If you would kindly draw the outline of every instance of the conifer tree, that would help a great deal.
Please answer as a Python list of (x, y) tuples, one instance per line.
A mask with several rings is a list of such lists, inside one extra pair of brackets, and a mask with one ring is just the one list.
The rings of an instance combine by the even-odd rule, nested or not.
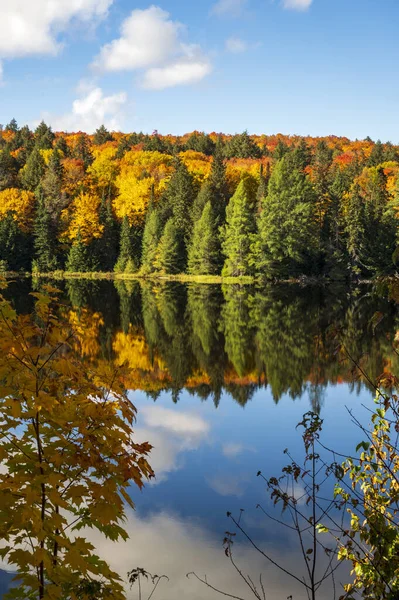
[(257, 213), (260, 213), (263, 200), (264, 200), (267, 194), (267, 190), (270, 177), (270, 163), (267, 163), (265, 170), (263, 164), (260, 165), (259, 185), (258, 186), (256, 199), (257, 201)]
[(85, 168), (86, 169), (91, 165), (94, 159), (91, 151), (88, 137), (83, 133), (81, 133), (78, 138), (73, 152), (74, 157), (78, 159), (82, 160)]
[(251, 247), (256, 229), (254, 213), (256, 197), (254, 182), (251, 177), (247, 176), (242, 179), (228, 205), (226, 212), (226, 223), (221, 230), (222, 248), (225, 260), (222, 272), (222, 276), (244, 276), (252, 274), (253, 270), (252, 265)]
[(50, 127), (42, 120), (36, 129), (34, 133), (36, 147), (40, 149), (51, 149), (55, 138), (55, 135)]
[(228, 197), (228, 190), (226, 176), (226, 167), (224, 162), (223, 149), (220, 141), (219, 140), (216, 146), (208, 182), (209, 181), (211, 188), (211, 196), (212, 208), (214, 213), (215, 219), (218, 219), (218, 225), (220, 226), (224, 225), (226, 208)]
[(268, 194), (264, 202), (259, 220), (259, 246), (253, 248), (256, 253), (257, 271), (269, 276), (285, 277), (313, 271), (318, 266), (318, 234), (315, 213), (315, 195), (311, 183), (302, 171), (292, 168), (289, 154), (275, 164), (268, 188)]
[(102, 271), (109, 272), (113, 271), (118, 257), (119, 235), (118, 226), (113, 214), (111, 199), (103, 197), (100, 208), (99, 215), (99, 221), (103, 228), (103, 232), (102, 236), (94, 241), (94, 251), (98, 258), (98, 262)]
[(95, 270), (95, 266), (92, 259), (90, 249), (83, 241), (79, 230), (77, 237), (74, 241), (70, 249), (67, 260), (66, 267), (66, 271), (75, 273), (82, 272), (89, 272)]
[(188, 273), (195, 275), (199, 275), (216, 274), (218, 271), (219, 255), (219, 247), (215, 223), (211, 204), (208, 200), (204, 208), (200, 219), (194, 223), (193, 232), (188, 254)]
[(5, 147), (0, 153), (0, 191), (1, 191), (7, 188), (15, 187), (17, 182), (17, 162), (10, 152), (9, 148)]
[(181, 272), (184, 267), (181, 252), (181, 248), (179, 232), (174, 222), (174, 218), (170, 218), (167, 222), (157, 248), (157, 255), (155, 265), (156, 270), (165, 274), (175, 274)]
[(41, 181), (46, 169), (44, 160), (40, 152), (39, 148), (35, 146), (28, 159), (24, 168), (20, 173), (21, 181), (24, 188), (34, 192)]
[(173, 217), (173, 226), (176, 230), (176, 239), (179, 248), (180, 262), (184, 271), (187, 260), (187, 249), (190, 237), (192, 225), (191, 212), (196, 194), (196, 190), (193, 178), (184, 163), (177, 159), (176, 164), (176, 169), (168, 185), (165, 196), (166, 200), (170, 205), (171, 212)]
[(37, 201), (36, 215), (35, 219), (33, 237), (34, 235), (34, 259), (32, 263), (32, 271), (41, 272), (49, 272), (54, 271), (58, 268), (56, 250), (56, 237), (50, 216), (46, 208), (43, 193), (39, 186), (36, 193)]
[(114, 268), (115, 272), (122, 273), (132, 269), (132, 266), (134, 263), (132, 241), (132, 233), (128, 218), (125, 216), (122, 221), (120, 233), (120, 238), (119, 253), (117, 261)]
[(101, 145), (113, 140), (113, 137), (111, 133), (107, 130), (103, 124), (95, 131), (95, 133), (93, 139), (93, 143), (96, 145)]
[(57, 139), (55, 144), (54, 149), (58, 151), (64, 158), (69, 156), (70, 154), (70, 150), (68, 145), (64, 136), (60, 135)]
[(142, 248), (141, 271), (144, 274), (149, 274), (154, 273), (157, 255), (157, 250), (162, 231), (160, 218), (157, 210), (151, 203), (146, 216), (145, 226), (142, 243)]

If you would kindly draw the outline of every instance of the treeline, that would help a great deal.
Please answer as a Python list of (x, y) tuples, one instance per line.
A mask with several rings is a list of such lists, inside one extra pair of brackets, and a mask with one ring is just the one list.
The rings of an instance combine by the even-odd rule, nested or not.
[[(352, 357), (373, 382), (388, 367), (393, 369), (399, 360), (392, 347), (397, 329), (397, 307), (385, 299), (386, 294), (373, 294), (370, 287), (354, 288), (352, 296), (340, 287), (332, 294), (330, 288), (289, 285), (280, 286), (270, 285), (260, 289), (251, 286), (227, 285), (182, 284), (175, 282), (135, 281), (91, 281), (72, 279), (56, 283), (63, 286), (67, 295), (61, 303), (62, 317), (75, 329), (77, 344), (89, 368), (105, 367), (103, 362), (116, 366), (127, 364), (130, 370), (125, 384), (128, 389), (145, 391), (155, 400), (162, 390), (169, 390), (176, 402), (184, 389), (204, 399), (213, 400), (217, 406), (224, 392), (243, 405), (260, 389), (269, 389), (276, 403), (285, 393), (296, 399), (306, 393), (310, 397), (314, 410), (320, 407), (328, 385), (346, 382), (358, 389), (368, 381), (357, 380), (351, 361), (337, 355), (337, 333)], [(30, 312), (26, 302), (34, 302), (29, 293), (29, 280), (23, 279), (10, 286), (17, 311)], [(44, 280), (34, 279), (38, 292)], [(384, 319), (377, 324), (375, 314), (384, 314)]]
[(94, 135), (54, 133), (43, 121), (33, 133), (27, 126), (20, 128), (14, 120), (0, 130), (0, 270), (5, 271), (28, 271), (43, 273), (65, 270), (70, 272), (113, 271), (145, 275), (188, 273), (194, 275), (250, 276), (283, 279), (307, 275), (341, 279), (394, 273), (397, 266), (399, 148), (371, 140), (351, 141), (346, 138), (304, 138), (296, 136), (251, 136), (246, 132), (236, 135), (194, 133), (179, 137), (171, 136), (111, 133), (102, 125)]

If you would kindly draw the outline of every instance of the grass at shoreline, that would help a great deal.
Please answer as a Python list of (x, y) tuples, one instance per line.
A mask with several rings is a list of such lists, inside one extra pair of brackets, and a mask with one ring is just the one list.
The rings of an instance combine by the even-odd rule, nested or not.
[(29, 278), (29, 277), (41, 279), (63, 280), (74, 279), (97, 280), (129, 280), (152, 281), (167, 281), (188, 282), (212, 284), (230, 284), (241, 284), (245, 285), (252, 284), (257, 280), (253, 277), (248, 276), (236, 277), (227, 277), (208, 275), (190, 275), (186, 274), (168, 275), (157, 274), (149, 275), (142, 275), (135, 273), (131, 274), (125, 273), (103, 272), (76, 272), (56, 271), (47, 273), (11, 272), (4, 272), (0, 274), (6, 278)]
[[(341, 280), (332, 280), (322, 277), (312, 277), (304, 276), (297, 278), (265, 281), (260, 278), (250, 276), (232, 277), (225, 277), (218, 275), (190, 275), (186, 274), (166, 275), (157, 273), (150, 275), (143, 275), (136, 273), (90, 272), (69, 272), (61, 270), (47, 273), (15, 272), (0, 272), (0, 276), (6, 279), (23, 278), (61, 280), (81, 279), (82, 280), (105, 280), (114, 281), (118, 280), (125, 281), (133, 280), (142, 281), (174, 281), (184, 283), (213, 284), (238, 284), (242, 285), (265, 284), (273, 285), (284, 284), (315, 285), (323, 285), (348, 283), (347, 281)], [(377, 281), (376, 280), (358, 280), (355, 285), (368, 284)]]

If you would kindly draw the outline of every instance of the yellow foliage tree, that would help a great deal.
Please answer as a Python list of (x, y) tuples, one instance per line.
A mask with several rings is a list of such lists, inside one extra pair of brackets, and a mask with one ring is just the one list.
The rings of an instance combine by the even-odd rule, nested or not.
[(124, 390), (122, 374), (105, 363), (93, 370), (73, 348), (74, 332), (58, 319), (54, 308), (57, 304), (57, 290), (47, 289), (46, 294), (34, 294), (36, 301), (34, 315), (18, 316), (8, 301), (0, 296), (0, 412), (0, 536), (2, 540), (1, 557), (17, 570), (18, 587), (9, 594), (14, 599), (50, 600), (95, 598), (99, 600), (122, 600), (126, 598), (120, 577), (96, 553), (95, 547), (79, 533), (83, 528), (92, 527), (114, 541), (128, 537), (123, 528), (126, 504), (134, 506), (128, 490), (132, 482), (141, 488), (145, 479), (154, 475), (146, 460), (151, 447), (148, 443), (138, 444), (134, 442), (132, 429), (136, 411)]
[(77, 240), (79, 233), (82, 241), (87, 244), (95, 238), (99, 238), (103, 235), (104, 226), (100, 224), (99, 213), (100, 201), (98, 197), (92, 194), (82, 192), (62, 214), (62, 218), (67, 224), (67, 238), (72, 241)]
[(35, 197), (32, 192), (15, 188), (9, 188), (0, 192), (0, 219), (6, 216), (9, 212), (13, 212), (14, 218), (23, 231), (27, 232), (31, 230), (33, 221), (33, 216)]
[(113, 204), (115, 213), (120, 220), (127, 216), (131, 224), (143, 222), (151, 194), (151, 190), (153, 187), (155, 199), (159, 198), (166, 186), (168, 180), (173, 172), (172, 157), (158, 152), (142, 151), (126, 153), (120, 163), (120, 173), (116, 179), (116, 184), (119, 194), (115, 199)]

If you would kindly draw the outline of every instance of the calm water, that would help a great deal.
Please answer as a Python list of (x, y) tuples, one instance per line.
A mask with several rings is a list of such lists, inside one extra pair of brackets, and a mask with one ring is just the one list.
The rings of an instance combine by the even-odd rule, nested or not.
[[(218, 594), (185, 575), (193, 570), (224, 591), (246, 598), (252, 597), (225, 556), (222, 545), (225, 530), (231, 528), (225, 511), (236, 513), (243, 507), (242, 524), (270, 555), (301, 576), (302, 570), (295, 537), (268, 519), (255, 508), (258, 503), (269, 509), (271, 503), (256, 473), (259, 469), (267, 476), (278, 475), (287, 458), (282, 452), (287, 446), (298, 459), (302, 456), (300, 433), (294, 428), (307, 410), (319, 411), (324, 419), (324, 443), (342, 451), (353, 449), (361, 437), (350, 421), (347, 408), (353, 408), (360, 417), (364, 411), (362, 404), (372, 404), (372, 391), (355, 375), (352, 363), (337, 353), (338, 338), (344, 342), (349, 352), (373, 380), (387, 367), (395, 369), (397, 358), (392, 348), (399, 325), (397, 307), (365, 285), (357, 290), (281, 287), (259, 290), (251, 287), (140, 283), (71, 281), (63, 285), (62, 313), (77, 329), (86, 361), (128, 362), (132, 370), (127, 385), (139, 412), (135, 435), (139, 441), (148, 440), (154, 447), (150, 461), (158, 477), (141, 492), (131, 489), (137, 510), (128, 517), (129, 542), (116, 545), (89, 533), (102, 555), (123, 575), (132, 567), (142, 567), (153, 573), (166, 574), (171, 581), (163, 583), (153, 598), (167, 600), (182, 598), (193, 600), (217, 598)], [(241, 569), (258, 580), (262, 571), (268, 600), (284, 600), (291, 594), (298, 600), (307, 595), (240, 539), (234, 548)], [(32, 308), (29, 281), (13, 284), (9, 290), (18, 311), (27, 312)], [(332, 598), (330, 589), (319, 598)], [(128, 598), (137, 598), (137, 589)], [(336, 579), (345, 579), (343, 571)]]

